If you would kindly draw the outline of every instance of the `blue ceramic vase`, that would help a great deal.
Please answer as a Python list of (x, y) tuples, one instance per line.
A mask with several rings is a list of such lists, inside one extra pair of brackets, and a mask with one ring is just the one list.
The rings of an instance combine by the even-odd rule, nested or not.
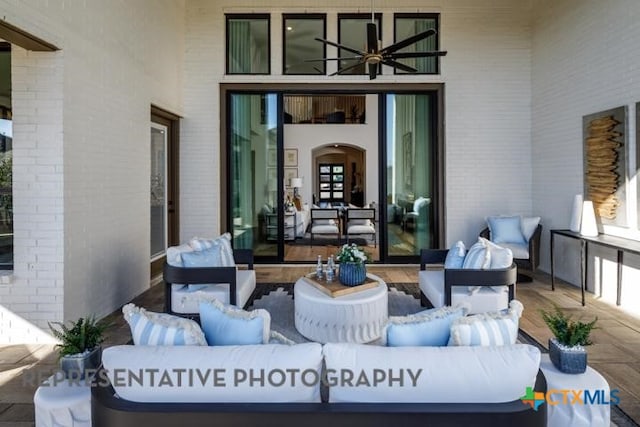
[(340, 263), (339, 270), (339, 279), (340, 283), (346, 286), (356, 286), (364, 283), (366, 279), (366, 263), (354, 263), (344, 262)]

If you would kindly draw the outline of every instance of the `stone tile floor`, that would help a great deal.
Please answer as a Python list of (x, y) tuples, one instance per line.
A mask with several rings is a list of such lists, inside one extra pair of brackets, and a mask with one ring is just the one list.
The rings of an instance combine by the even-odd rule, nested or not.
[[(580, 306), (580, 289), (559, 283), (555, 292), (551, 292), (549, 275), (542, 273), (536, 275), (534, 282), (518, 286), (517, 298), (523, 302), (525, 309), (520, 327), (541, 343), (545, 344), (551, 335), (537, 312), (538, 308), (550, 309), (553, 303), (574, 314), (590, 319), (598, 315), (600, 328), (593, 333), (594, 345), (588, 348), (590, 365), (603, 374), (612, 388), (619, 388), (621, 400), (620, 407), (636, 422), (640, 421), (640, 318), (601, 300), (592, 294), (587, 294), (587, 306)], [(57, 358), (52, 345), (0, 345), (0, 427), (34, 426), (33, 395), (39, 383), (57, 369)], [(292, 282), (308, 271), (310, 267), (256, 266), (258, 283), (273, 283)], [(417, 282), (417, 266), (392, 267), (372, 266), (369, 270), (386, 281), (400, 283)], [(130, 339), (129, 331), (119, 309), (104, 320), (112, 323), (107, 334), (106, 346), (127, 343)], [(136, 304), (154, 311), (161, 311), (164, 303), (163, 286), (155, 286), (133, 300)]]

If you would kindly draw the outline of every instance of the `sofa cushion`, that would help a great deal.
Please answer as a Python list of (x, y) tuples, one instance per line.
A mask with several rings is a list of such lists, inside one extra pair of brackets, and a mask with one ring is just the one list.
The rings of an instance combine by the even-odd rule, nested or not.
[(486, 239), (479, 238), (477, 242), (469, 248), (466, 256), (465, 256), (462, 268), (467, 269), (486, 269), (490, 268), (491, 262), (491, 254), (488, 248)]
[(457, 319), (453, 323), (451, 327), (451, 335), (449, 344), (456, 346), (498, 346), (512, 344), (516, 342), (518, 334), (518, 325), (523, 309), (522, 304), (516, 300), (512, 300), (509, 304), (509, 309), (505, 312), (501, 311), (484, 313)]
[[(503, 309), (508, 307), (509, 300), (507, 286), (481, 287), (477, 290), (468, 288), (476, 288), (465, 286), (454, 286), (452, 289), (452, 307), (465, 302), (469, 303), (471, 307), (469, 313), (474, 314)], [(434, 307), (440, 307), (444, 306), (445, 297), (444, 290), (444, 269), (432, 270), (419, 271), (419, 286), (422, 293), (427, 297)]]
[[(163, 347), (117, 346), (106, 348), (103, 352), (102, 361), (112, 385), (120, 398), (135, 402), (168, 402), (185, 403), (230, 402), (250, 403), (261, 402), (320, 402), (319, 384), (307, 385), (303, 384), (298, 373), (295, 383), (288, 381), (278, 384), (281, 376), (273, 375), (274, 382), (265, 381), (263, 385), (249, 382), (248, 375), (243, 381), (241, 376), (236, 384), (234, 376), (253, 372), (255, 376), (262, 372), (315, 371), (319, 376), (322, 362), (322, 345), (315, 343), (280, 345), (274, 344), (241, 346), (199, 347), (197, 352), (194, 347)], [(149, 373), (156, 369), (156, 383), (152, 384), (148, 375), (143, 376), (142, 384), (135, 381), (126, 382), (126, 373)], [(163, 385), (158, 382), (159, 373), (166, 374), (172, 383)], [(115, 375), (125, 379), (115, 382)], [(180, 377), (183, 385), (177, 385)]]
[(172, 346), (191, 345), (200, 346), (207, 345), (203, 332), (198, 324), (192, 320), (179, 317), (163, 313), (149, 312), (130, 303), (124, 306), (122, 310), (125, 319), (130, 327), (134, 344), (139, 345), (155, 345)]
[(526, 243), (522, 232), (521, 221), (521, 216), (492, 216), (487, 218), (488, 226), (490, 230), (491, 241), (495, 243)]
[[(171, 305), (171, 310), (176, 313), (187, 314), (199, 313), (199, 305), (200, 299), (212, 297), (220, 301), (225, 304), (230, 304), (229, 283), (225, 284), (212, 284), (201, 287), (197, 285), (192, 288), (182, 285), (172, 285), (171, 290), (172, 296)], [(237, 306), (242, 307), (246, 304), (256, 287), (256, 279), (255, 270), (236, 270), (236, 298)]]
[(446, 346), (449, 340), (450, 328), (454, 320), (467, 314), (470, 308), (468, 304), (462, 304), (460, 306), (452, 307), (446, 306), (422, 311), (415, 314), (404, 316), (391, 316), (383, 328), (382, 335), (382, 344), (390, 347), (409, 346)]
[(466, 252), (466, 248), (463, 241), (459, 241), (454, 244), (448, 252), (444, 264), (444, 268), (449, 268), (458, 269), (462, 268), (465, 258)]
[(201, 301), (199, 305), (200, 323), (205, 335), (206, 340), (209, 346), (222, 345), (243, 345), (269, 343), (271, 318), (269, 312), (263, 309), (258, 309), (251, 311), (246, 311), (231, 305), (226, 305), (213, 298), (208, 301)]
[[(463, 403), (494, 403), (518, 400), (523, 394), (523, 390), (534, 385), (540, 362), (540, 352), (536, 347), (523, 344), (498, 347), (384, 347), (368, 345), (339, 343), (326, 343), (323, 348), (327, 370), (334, 375), (327, 375), (330, 391), (329, 402)], [(339, 374), (350, 371), (355, 377), (351, 383), (340, 380)], [(370, 386), (353, 386), (363, 377), (370, 378)], [(403, 385), (389, 381), (388, 372), (395, 378), (403, 377)], [(375, 384), (375, 378), (381, 378), (381, 373), (386, 377)], [(415, 379), (415, 387), (411, 375)]]
[[(311, 233), (316, 234), (334, 234), (339, 233), (339, 229), (335, 223), (331, 224), (321, 225), (313, 225), (311, 229)], [(313, 224), (316, 224), (318, 220), (314, 220)], [(334, 221), (332, 220), (321, 220), (324, 221)]]

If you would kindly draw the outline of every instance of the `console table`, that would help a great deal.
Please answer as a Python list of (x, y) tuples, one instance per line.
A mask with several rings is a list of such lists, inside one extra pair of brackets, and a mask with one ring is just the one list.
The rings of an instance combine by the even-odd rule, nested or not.
[(550, 231), (551, 284), (554, 291), (555, 289), (554, 258), (554, 236), (558, 235), (579, 240), (581, 253), (581, 264), (580, 275), (582, 305), (585, 306), (585, 294), (587, 278), (588, 254), (589, 244), (595, 244), (615, 249), (617, 250), (617, 289), (616, 304), (620, 306), (621, 302), (622, 268), (623, 264), (623, 253), (627, 252), (640, 255), (640, 242), (638, 241), (608, 235), (600, 234), (594, 237), (584, 236), (579, 233), (564, 229), (555, 229)]

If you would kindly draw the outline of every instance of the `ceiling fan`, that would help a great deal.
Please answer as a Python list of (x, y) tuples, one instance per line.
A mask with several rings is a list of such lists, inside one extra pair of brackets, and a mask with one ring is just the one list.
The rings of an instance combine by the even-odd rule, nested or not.
[(363, 64), (367, 64), (369, 77), (372, 80), (376, 78), (378, 71), (378, 64), (388, 65), (409, 73), (416, 73), (417, 69), (396, 61), (398, 59), (444, 56), (448, 53), (444, 51), (400, 52), (397, 51), (434, 35), (438, 32), (433, 28), (407, 38), (384, 48), (380, 49), (377, 37), (377, 30), (372, 10), (372, 22), (368, 23), (366, 28), (367, 34), (367, 42), (366, 51), (362, 51), (327, 40), (319, 38), (314, 40), (342, 49), (357, 55), (353, 56), (331, 58), (313, 59), (307, 60), (304, 62), (334, 61), (345, 60), (357, 60), (358, 62), (341, 69), (329, 75), (342, 74)]

